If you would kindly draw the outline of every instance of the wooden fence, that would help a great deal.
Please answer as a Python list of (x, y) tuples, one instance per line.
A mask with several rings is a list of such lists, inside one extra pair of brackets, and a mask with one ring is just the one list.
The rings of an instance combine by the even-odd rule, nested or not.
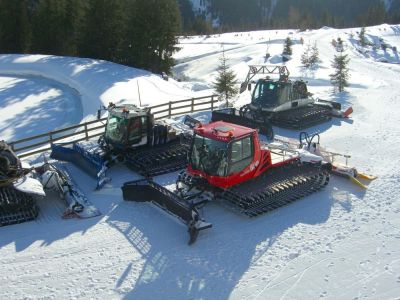
[[(97, 137), (103, 134), (106, 123), (106, 118), (102, 118), (100, 119), (71, 126), (15, 141), (9, 142), (8, 143), (17, 154), (21, 158), (45, 152), (51, 150), (51, 144), (56, 142), (71, 143), (86, 140)], [(216, 106), (218, 99), (216, 95), (210, 95), (212, 96), (207, 96), (176, 101), (171, 101), (167, 103), (148, 107), (153, 114), (155, 119), (159, 119), (196, 112), (209, 110), (213, 110)]]

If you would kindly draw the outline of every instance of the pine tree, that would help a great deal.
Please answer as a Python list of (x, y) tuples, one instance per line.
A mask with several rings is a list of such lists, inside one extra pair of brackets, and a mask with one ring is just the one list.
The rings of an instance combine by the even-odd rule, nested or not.
[(348, 81), (350, 76), (349, 73), (348, 64), (350, 60), (347, 54), (343, 54), (342, 52), (339, 54), (334, 56), (334, 59), (332, 63), (332, 67), (336, 70), (335, 71), (334, 73), (330, 75), (332, 85), (340, 92), (344, 91), (344, 88), (348, 86)]
[(85, 19), (79, 40), (79, 47), (78, 51), (80, 56), (95, 58), (118, 62), (121, 57), (121, 50), (123, 41), (125, 17), (126, 16), (122, 0), (115, 0), (111, 1), (105, 0), (89, 0), (87, 9), (84, 17)]
[(386, 18), (386, 11), (385, 6), (383, 1), (376, 1), (378, 2), (374, 5), (369, 7), (368, 11), (364, 13), (362, 17), (361, 16), (361, 21), (367, 26), (381, 24), (385, 22)]
[(57, 0), (39, 0), (36, 8), (34, 11), (32, 25), (32, 41), (31, 50), (33, 53), (48, 54), (60, 54), (60, 47), (61, 49), (60, 41), (65, 37), (61, 37), (59, 33), (60, 25), (60, 20), (63, 13), (63, 1), (57, 2)]
[(303, 67), (306, 68), (314, 68), (319, 62), (319, 52), (316, 43), (311, 47), (312, 46), (308, 43), (301, 57), (301, 62)]
[(227, 108), (229, 105), (229, 99), (237, 94), (238, 90), (235, 86), (237, 81), (236, 80), (236, 76), (233, 71), (229, 68), (227, 64), (227, 60), (225, 56), (225, 51), (224, 49), (220, 58), (220, 63), (217, 70), (218, 71), (218, 75), (214, 83), (214, 87), (217, 92), (222, 96), (220, 97), (225, 99)]
[(178, 0), (179, 7), (181, 14), (182, 31), (185, 35), (186, 34), (191, 30), (191, 27), (193, 23), (192, 21), (194, 20), (195, 16), (193, 9), (193, 5), (191, 1), (187, 0)]
[(287, 37), (285, 41), (284, 48), (282, 54), (285, 55), (292, 55), (292, 47), (293, 43), (291, 39), (289, 38), (291, 37)]
[(311, 49), (311, 52), (309, 62), (311, 68), (313, 68), (320, 62), (319, 55), (319, 51), (316, 43), (316, 41)]
[(311, 45), (308, 43), (304, 51), (301, 56), (301, 63), (304, 68), (309, 68), (310, 66), (310, 61), (311, 49)]
[(180, 32), (180, 15), (178, 5), (176, 0), (165, 0), (161, 1), (153, 0), (135, 0), (132, 9), (132, 13), (129, 18), (126, 46), (126, 51), (127, 63), (133, 66), (146, 69), (156, 73), (160, 73), (164, 72), (168, 74), (174, 62), (172, 56), (177, 49), (177, 36)]
[(62, 43), (63, 55), (76, 56), (78, 53), (79, 33), (82, 31), (85, 11), (87, 8), (87, 2), (79, 0), (63, 0), (66, 1), (65, 8), (65, 13), (61, 22), (62, 31), (62, 35), (65, 37)]
[(321, 17), (321, 25), (324, 26), (335, 26), (335, 22), (334, 17), (328, 10), (324, 10)]
[(0, 53), (26, 53), (29, 48), (31, 36), (30, 24), (28, 16), (28, 4), (27, 0), (21, 0), (17, 1), (13, 0), (0, 0)]
[(212, 25), (210, 21), (208, 20), (207, 20), (201, 16), (196, 16), (193, 21), (190, 31), (194, 33), (195, 34), (203, 35), (204, 34), (211, 34), (213, 31)]
[(362, 27), (360, 31), (358, 37), (359, 35), (359, 42), (361, 47), (365, 47), (367, 43), (365, 36), (365, 27)]

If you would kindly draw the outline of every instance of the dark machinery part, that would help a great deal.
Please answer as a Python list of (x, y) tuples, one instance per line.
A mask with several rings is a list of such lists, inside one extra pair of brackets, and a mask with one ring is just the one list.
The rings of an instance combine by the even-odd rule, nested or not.
[(23, 177), (32, 170), (28, 169), (23, 169), (19, 159), (9, 146), (4, 141), (0, 141), (0, 226), (2, 226), (20, 223), (32, 220), (36, 218), (38, 214), (38, 210), (33, 196), (16, 190), (13, 186), (13, 182)]
[(126, 154), (125, 161), (126, 165), (132, 170), (146, 177), (152, 177), (172, 172), (183, 169), (187, 166), (187, 155), (189, 148), (186, 144), (182, 144), (180, 140), (177, 139), (165, 145), (158, 146), (147, 149), (142, 149), (132, 152)]
[(30, 221), (36, 219), (39, 211), (34, 199), (31, 195), (21, 192), (10, 186), (6, 187), (0, 187), (0, 226), (10, 225)]
[[(267, 122), (275, 126), (295, 130), (300, 130), (314, 126), (322, 123), (327, 122), (332, 119), (331, 112), (331, 108), (326, 106), (309, 104), (309, 105), (290, 110), (282, 111), (274, 113), (262, 112), (260, 110), (252, 111), (249, 104), (248, 104), (240, 108), (244, 116), (250, 112), (260, 116), (258, 119), (260, 120), (264, 119), (269, 121)], [(264, 123), (258, 123), (260, 127)]]
[(200, 231), (213, 227), (210, 223), (206, 223), (200, 217), (199, 211), (196, 208), (203, 203), (198, 203), (195, 205), (180, 197), (175, 193), (172, 192), (160, 185), (150, 180), (144, 179), (135, 181), (127, 182), (122, 186), (123, 196), (125, 200), (139, 202), (146, 202), (148, 201), (153, 203), (163, 210), (178, 218), (183, 223), (188, 226), (189, 240), (189, 245), (195, 242)]
[[(278, 168), (273, 168), (256, 178), (224, 190), (215, 190), (215, 187), (209, 186), (203, 186), (203, 188), (212, 190), (215, 194), (215, 199), (223, 205), (231, 210), (250, 217), (254, 217), (284, 206), (315, 192), (327, 185), (330, 177), (329, 170), (325, 166), (319, 165), (291, 163)], [(178, 178), (181, 182), (190, 187), (192, 180), (190, 175), (184, 173)]]

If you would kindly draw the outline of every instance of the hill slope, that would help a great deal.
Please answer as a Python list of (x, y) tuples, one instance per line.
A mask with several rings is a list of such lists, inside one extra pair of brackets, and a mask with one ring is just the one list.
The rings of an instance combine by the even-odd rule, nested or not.
[[(234, 214), (217, 205), (211, 204), (204, 208), (205, 217), (215, 227), (200, 235), (196, 244), (188, 248), (186, 228), (150, 205), (123, 202), (120, 187), (123, 182), (139, 177), (121, 165), (113, 167), (109, 174), (114, 180), (101, 191), (93, 191), (94, 181), (73, 167), (68, 166), (74, 178), (90, 199), (103, 213), (103, 217), (85, 220), (60, 220), (63, 205), (58, 202), (40, 201), (42, 211), (38, 221), (0, 228), (0, 246), (1, 266), (0, 298), (17, 299), (58, 298), (175, 299), (395, 299), (400, 293), (400, 204), (397, 200), (400, 171), (397, 165), (400, 136), (399, 122), (400, 98), (398, 83), (400, 71), (399, 59), (393, 52), (378, 50), (361, 51), (350, 36), (360, 28), (341, 30), (326, 28), (318, 30), (291, 34), (295, 40), (317, 41), (322, 62), (314, 72), (305, 74), (300, 67), (301, 44), (295, 44), (293, 59), (287, 63), (291, 74), (308, 80), (312, 93), (353, 106), (355, 112), (350, 121), (336, 120), (312, 128), (311, 131), (321, 133), (322, 144), (333, 150), (352, 155), (350, 162), (361, 170), (380, 176), (365, 192), (344, 179), (333, 177), (325, 189), (288, 206), (252, 220)], [(282, 48), (282, 41), (291, 31), (266, 31), (215, 36), (208, 39), (197, 37), (181, 40), (182, 51), (175, 57), (180, 61), (175, 70), (176, 74), (202, 81), (202, 85), (211, 85), (223, 42), (231, 67), (237, 71), (240, 80), (246, 75), (248, 63), (263, 62), (267, 40), (271, 40), (272, 61), (277, 61)], [(346, 93), (332, 95), (329, 80), (330, 64), (334, 51), (329, 42), (340, 36), (346, 43), (351, 62), (351, 84)], [(400, 26), (382, 25), (367, 29), (368, 38), (380, 37), (392, 45), (400, 47)], [(57, 69), (52, 67), (52, 59), (40, 62), (48, 77), (58, 78)], [(162, 185), (172, 187), (177, 173), (154, 178)], [(95, 111), (99, 103), (109, 98), (102, 98), (86, 104), (88, 113)], [(113, 65), (111, 76), (129, 73), (124, 67)], [(104, 74), (101, 69), (88, 71), (93, 81), (99, 76), (100, 83)], [(276, 129), (279, 134), (296, 138), (298, 133)], [(154, 85), (144, 86), (142, 92), (152, 96)], [(8, 71), (22, 72), (18, 64), (9, 65)], [(122, 96), (115, 90), (106, 95), (112, 98)], [(249, 94), (244, 93), (238, 101), (249, 101)], [(378, 62), (383, 58), (393, 64)], [(10, 104), (1, 102), (2, 109)], [(106, 92), (101, 88), (100, 96)], [(2, 84), (2, 89), (10, 88)]]

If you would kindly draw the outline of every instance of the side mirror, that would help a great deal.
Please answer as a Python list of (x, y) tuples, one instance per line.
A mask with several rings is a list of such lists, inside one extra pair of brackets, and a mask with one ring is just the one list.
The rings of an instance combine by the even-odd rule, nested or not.
[(251, 91), (251, 84), (248, 84), (248, 85), (247, 89), (248, 87), (248, 91)]
[[(97, 112), (97, 120), (101, 119), (101, 113), (103, 110), (107, 110), (109, 108), (104, 107), (106, 106), (101, 105)], [(109, 107), (114, 104), (111, 103), (111, 102), (110, 103)]]

